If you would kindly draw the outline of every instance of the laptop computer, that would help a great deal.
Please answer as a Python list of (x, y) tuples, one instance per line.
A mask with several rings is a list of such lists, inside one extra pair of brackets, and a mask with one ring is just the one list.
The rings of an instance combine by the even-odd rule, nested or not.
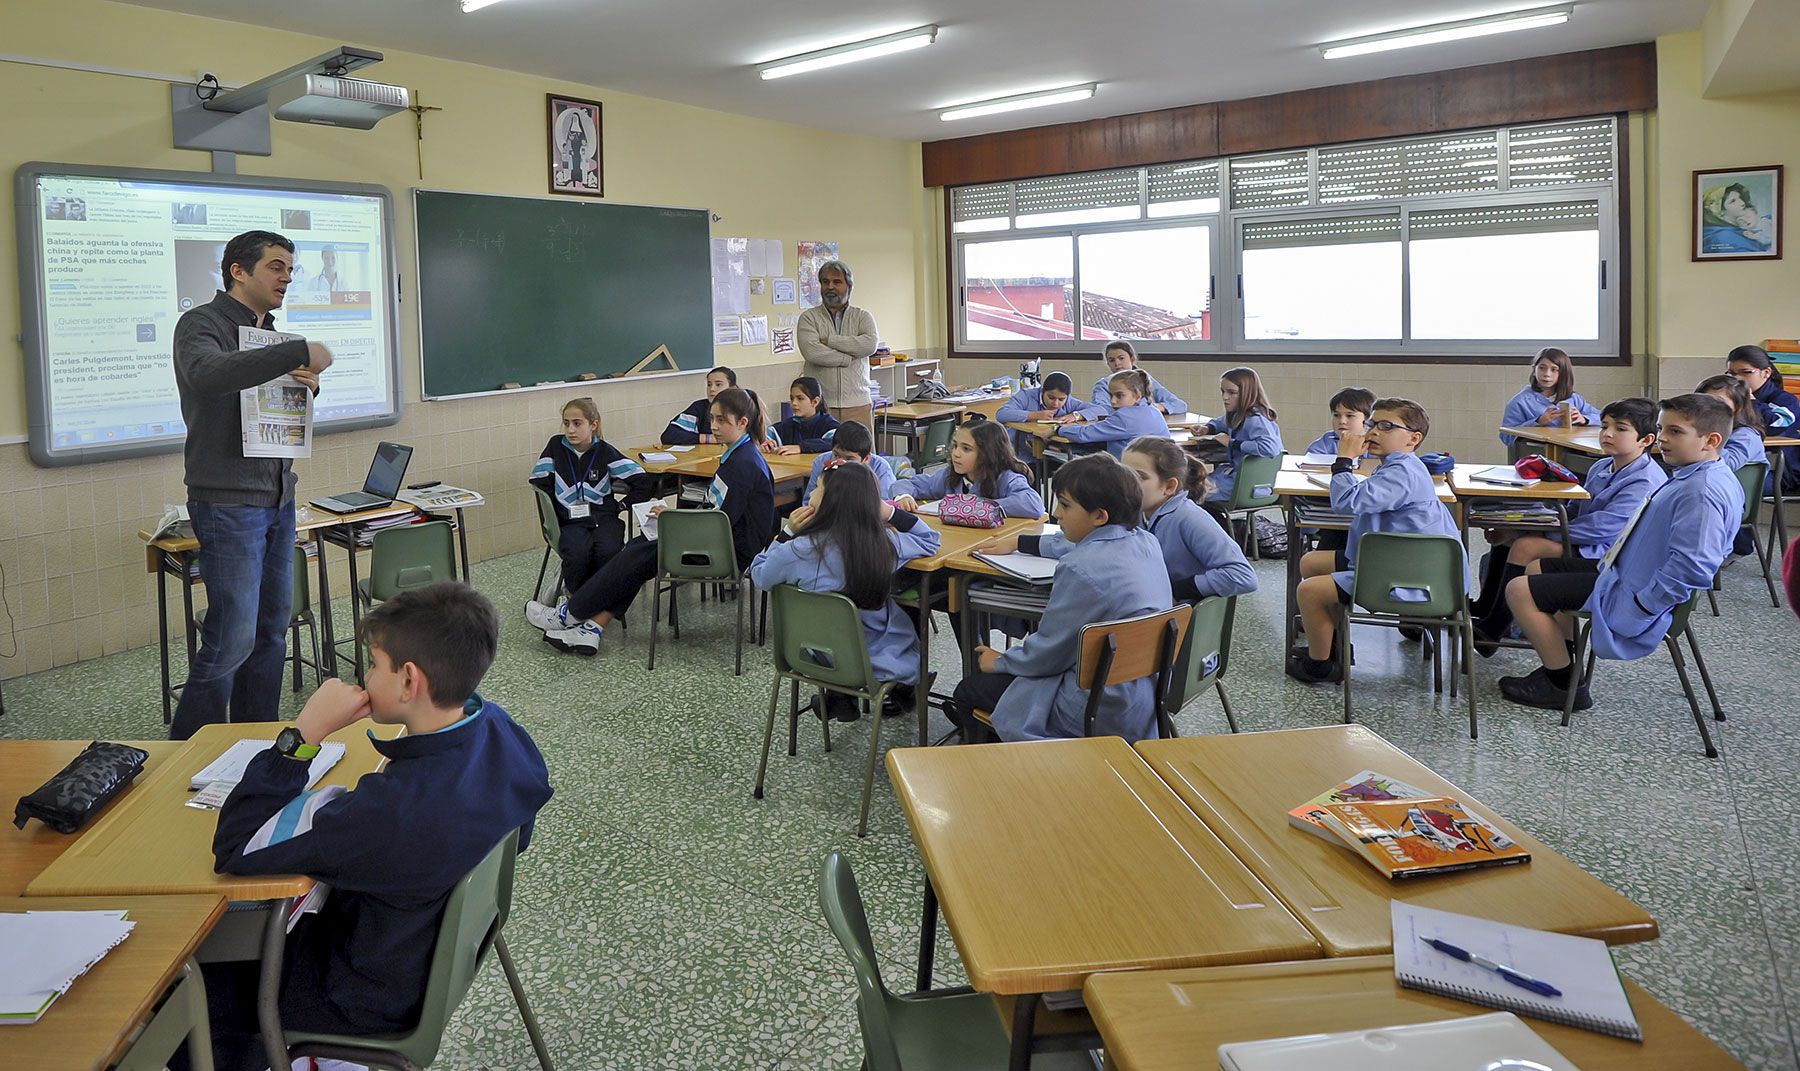
[(401, 486), (414, 449), (408, 445), (382, 441), (378, 446), (362, 489), (310, 500), (310, 504), (332, 513), (344, 514), (386, 506), (393, 502)]

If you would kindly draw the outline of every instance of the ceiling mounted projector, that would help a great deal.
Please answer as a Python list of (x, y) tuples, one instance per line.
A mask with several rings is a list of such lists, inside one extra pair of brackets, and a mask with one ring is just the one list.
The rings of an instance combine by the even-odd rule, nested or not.
[(320, 74), (306, 74), (280, 83), (269, 91), (268, 102), (274, 119), (369, 130), (384, 117), (409, 109), (409, 93), (406, 88), (382, 83)]
[(352, 72), (383, 60), (381, 52), (346, 45), (236, 89), (222, 90), (210, 76), (198, 83), (172, 85), (174, 147), (225, 153), (271, 154), (270, 119), (363, 130), (371, 129), (384, 118), (410, 109), (410, 91), (404, 87), (346, 77)]

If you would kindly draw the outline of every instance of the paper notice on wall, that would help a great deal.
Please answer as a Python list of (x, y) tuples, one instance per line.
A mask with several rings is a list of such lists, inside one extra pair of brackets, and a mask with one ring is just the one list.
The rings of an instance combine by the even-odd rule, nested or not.
[(797, 268), (796, 272), (799, 302), (805, 308), (817, 307), (821, 302), (817, 273), (819, 266), (838, 257), (838, 243), (821, 241), (802, 241), (797, 243)]
[(778, 277), (772, 279), (772, 303), (776, 305), (796, 305), (796, 283), (794, 279)]
[(749, 291), (752, 296), (759, 296), (766, 294), (768, 279), (753, 274), (749, 280)]
[(748, 270), (751, 277), (764, 277), (777, 273), (768, 266), (767, 248), (768, 244), (766, 240), (758, 239), (749, 239), (747, 252)]
[(779, 276), (785, 273), (783, 249), (783, 244), (779, 239), (763, 240), (765, 274), (771, 276)]
[(736, 345), (740, 343), (741, 334), (739, 317), (734, 316), (723, 316), (713, 318), (714, 345)]
[(789, 355), (797, 352), (795, 337), (796, 327), (777, 327), (770, 331), (770, 338), (771, 354), (776, 355)]
[(742, 315), (749, 311), (748, 238), (713, 238), (711, 242), (711, 262), (713, 309), (715, 316)]
[(770, 341), (769, 322), (767, 316), (741, 317), (741, 343), (746, 346), (756, 346), (767, 345)]
[[(314, 415), (314, 401), (311, 389), (289, 375), (284, 375), (240, 392), (240, 415), (243, 456), (249, 458), (310, 458)], [(240, 349), (252, 349), (303, 339), (300, 335), (239, 326)]]

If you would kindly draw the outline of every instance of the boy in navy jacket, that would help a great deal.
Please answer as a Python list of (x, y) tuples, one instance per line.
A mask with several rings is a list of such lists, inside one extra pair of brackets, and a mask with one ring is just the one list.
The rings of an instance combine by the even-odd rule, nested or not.
[[(362, 627), (372, 655), (365, 689), (333, 678), (325, 682), (272, 747), (254, 759), (220, 811), (214, 846), (218, 871), (236, 874), (306, 874), (331, 887), (321, 912), (303, 918), (288, 939), (280, 1001), (282, 1021), (287, 1029), (357, 1035), (404, 1031), (416, 1023), (443, 910), (453, 887), (515, 828), (525, 849), (538, 811), (552, 795), (546, 765), (532, 739), (501, 707), (474, 692), (495, 655), (499, 620), (490, 602), (464, 583), (447, 581), (395, 596), (370, 612)], [(214, 966), (206, 968), (218, 1068), (262, 1068), (266, 1063), (254, 1041), (255, 964), (222, 964), (250, 974), (215, 980)], [(388, 763), (349, 790), (338, 786), (307, 790), (309, 760), (326, 737), (363, 719), (406, 727), (403, 736), (373, 743)]]
[(1577, 680), (1570, 647), (1556, 614), (1586, 608), (1592, 615), (1591, 643), (1599, 657), (1621, 660), (1641, 658), (1658, 647), (1670, 627), (1673, 611), (1699, 590), (1710, 586), (1728, 551), (1742, 515), (1743, 490), (1733, 471), (1720, 460), (1720, 448), (1733, 426), (1733, 407), (1718, 398), (1690, 393), (1661, 401), (1659, 436), (1665, 461), (1675, 467), (1667, 482), (1651, 494), (1603, 559), (1550, 558), (1531, 563), (1526, 576), (1511, 581), (1506, 594), (1521, 628), (1543, 663), (1526, 677), (1502, 677), (1500, 692), (1515, 703), (1549, 709), (1562, 710), (1569, 687), (1576, 687), (1575, 710), (1593, 705), (1587, 688)]

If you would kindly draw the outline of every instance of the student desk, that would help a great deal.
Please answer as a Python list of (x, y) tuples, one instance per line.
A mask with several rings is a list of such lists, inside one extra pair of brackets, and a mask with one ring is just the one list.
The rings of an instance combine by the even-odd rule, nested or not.
[[(1042, 443), (1055, 443), (1068, 446), (1086, 445), (1104, 448), (1104, 444), (1093, 443), (1079, 444), (1065, 438), (1058, 433), (1058, 429), (1063, 426), (1060, 422), (1044, 421), (1006, 422), (1007, 428), (1033, 436)], [(1196, 436), (1189, 424), (1178, 425), (1171, 419), (1170, 426), (1169, 439), (1178, 445), (1184, 445), (1195, 440)]]
[[(262, 959), (258, 1014), (266, 1037), (279, 1037), (277, 1005), (286, 922), (292, 902), (313, 889), (314, 881), (303, 875), (236, 876), (215, 873), (212, 846), (218, 813), (185, 807), (191, 777), (238, 739), (273, 739), (286, 722), (206, 725), (97, 820), (25, 887), (25, 896), (125, 896), (205, 894), (257, 909), (231, 911), (200, 951), (201, 960)], [(329, 737), (346, 745), (346, 753), (318, 784), (353, 786), (360, 777), (378, 768), (381, 760), (364, 731), (372, 728), (385, 737), (397, 733), (394, 727), (357, 723)], [(285, 1052), (269, 1052), (274, 1071), (289, 1071)]]
[(878, 434), (891, 449), (896, 438), (905, 439), (909, 453), (918, 446), (927, 425), (943, 420), (959, 419), (965, 412), (979, 413), (991, 419), (1012, 395), (1005, 392), (964, 401), (948, 400), (927, 400), (915, 402), (896, 402), (876, 410)]
[[(1617, 945), (1656, 938), (1657, 923), (1645, 910), (1361, 725), (1340, 726), (1138, 742), (1136, 750), (1165, 782), (1287, 906), (1312, 931), (1329, 957), (1391, 953), (1391, 899), (1535, 928), (1595, 938)], [(1344, 848), (1290, 825), (1288, 811), (1367, 768), (1460, 800), (1531, 852), (1530, 862), (1413, 879), (1388, 879)]]
[[(88, 741), (64, 740), (0, 740), (0, 800), (9, 804), (36, 789), (61, 770), (87, 745)], [(30, 881), (74, 843), (76, 837), (58, 833), (34, 819), (21, 830), (8, 823), (0, 828), (0, 896), (20, 896)], [(181, 742), (163, 741), (122, 741), (150, 753), (145, 766), (133, 783), (105, 806), (89, 823), (102, 819), (154, 775), (158, 767), (182, 748)]]
[(929, 988), (937, 909), (940, 902), (974, 989), (1012, 999), (1012, 1068), (1028, 1067), (1041, 995), (1078, 988), (1088, 976), (1099, 971), (1286, 961), (1319, 957), (1320, 946), (1274, 895), (1119, 737), (1098, 737), (992, 745), (891, 750), (885, 760), (927, 874), (920, 948), (919, 989)]
[[(1473, 475), (1485, 466), (1458, 465), (1449, 478), (1449, 486), (1463, 508), (1457, 510), (1464, 545), (1468, 545), (1470, 503), (1480, 500), (1502, 500), (1506, 503), (1545, 503), (1556, 513), (1555, 531), (1566, 549), (1570, 544), (1568, 532), (1568, 503), (1588, 500), (1591, 496), (1581, 485), (1562, 481), (1541, 481), (1528, 487), (1517, 487), (1484, 481)], [(1526, 531), (1549, 529), (1543, 522), (1499, 523), (1488, 525), (1493, 528)]]
[(195, 952), (226, 910), (220, 895), (196, 895), (87, 898), (0, 898), (0, 912), (59, 910), (125, 910), (136, 925), (131, 934), (75, 982), (35, 1024), (9, 1026), (0, 1031), (0, 1067), (44, 1071), (103, 1071), (124, 1057), (169, 988), (180, 980), (200, 985)]
[[(1338, 516), (1301, 518), (1301, 502), (1317, 505), (1321, 499), (1329, 506), (1330, 490), (1308, 478), (1315, 475), (1328, 482), (1331, 472), (1302, 468), (1304, 456), (1288, 454), (1284, 456), (1273, 487), (1274, 493), (1282, 499), (1288, 540), (1285, 627), (1283, 655), (1294, 648), (1297, 635), (1297, 589), (1300, 581), (1301, 529), (1348, 530), (1349, 520)], [(1455, 510), (1458, 501), (1447, 477), (1437, 475), (1436, 480), (1439, 501)], [(1379, 464), (1372, 459), (1364, 459), (1359, 463), (1358, 473), (1367, 477)], [(1484, 466), (1460, 465), (1456, 469), (1471, 471)]]
[[(813, 464), (820, 454), (802, 454), (788, 455), (763, 455), (771, 473), (777, 505), (783, 504), (789, 494), (797, 501), (810, 474)], [(722, 448), (713, 445), (708, 453), (700, 453), (710, 447), (701, 445), (688, 452), (676, 455), (677, 461), (658, 463), (654, 469), (649, 463), (645, 465), (646, 470), (679, 478), (711, 480), (717, 473)]]
[[(1086, 1003), (1104, 1039), (1109, 1067), (1125, 1071), (1181, 1071), (1215, 1064), (1215, 1048), (1223, 1043), (1368, 1029), (1486, 1014), (1489, 1008), (1402, 987), (1394, 980), (1391, 955), (1321, 961), (1091, 975), (1085, 986)], [(1640, 1043), (1526, 1017), (1523, 1022), (1583, 1071), (1638, 1071), (1645, 1068), (1722, 1071), (1743, 1066), (1631, 980), (1621, 978), (1645, 1039)]]

